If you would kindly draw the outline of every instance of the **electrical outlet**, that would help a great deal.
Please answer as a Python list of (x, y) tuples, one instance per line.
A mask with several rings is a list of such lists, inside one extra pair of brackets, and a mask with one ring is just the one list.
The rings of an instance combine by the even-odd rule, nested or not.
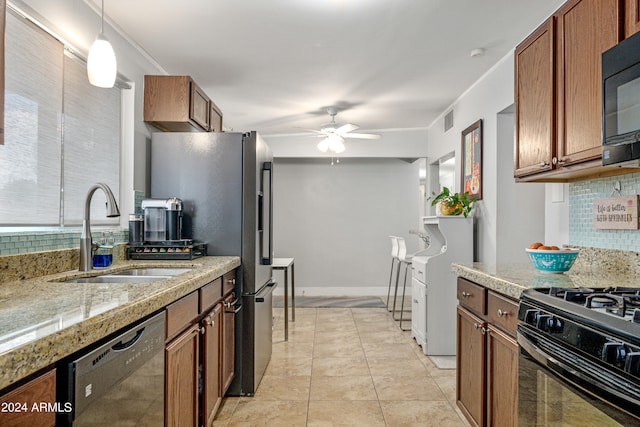
[(305, 292), (303, 289), (301, 292), (302, 297), (303, 296), (305, 296)]

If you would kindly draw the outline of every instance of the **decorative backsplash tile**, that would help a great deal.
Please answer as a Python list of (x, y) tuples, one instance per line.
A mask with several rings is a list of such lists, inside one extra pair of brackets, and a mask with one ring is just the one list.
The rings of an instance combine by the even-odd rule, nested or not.
[[(579, 182), (569, 184), (569, 243), (574, 245), (601, 248), (618, 249), (626, 251), (640, 251), (640, 230), (595, 230), (592, 223), (593, 201), (597, 198), (606, 198), (614, 196), (626, 196), (640, 194), (640, 173), (624, 175)], [(620, 194), (614, 194), (614, 185), (620, 181)]]
[[(81, 231), (63, 231), (24, 232), (6, 233), (0, 234), (0, 256), (5, 255), (10, 255), (73, 248), (79, 248), (79, 243)], [(121, 230), (113, 230), (116, 243), (128, 242), (128, 230)], [(94, 241), (99, 238), (100, 231), (93, 230), (92, 233)]]

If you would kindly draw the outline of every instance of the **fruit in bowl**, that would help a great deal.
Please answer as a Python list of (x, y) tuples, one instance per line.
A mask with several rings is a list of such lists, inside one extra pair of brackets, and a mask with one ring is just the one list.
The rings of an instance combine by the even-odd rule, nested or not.
[(569, 270), (572, 266), (579, 253), (579, 249), (566, 248), (560, 249), (559, 247), (551, 245), (547, 245), (537, 242), (526, 248), (526, 249), (533, 267), (539, 271), (547, 273), (563, 273)]

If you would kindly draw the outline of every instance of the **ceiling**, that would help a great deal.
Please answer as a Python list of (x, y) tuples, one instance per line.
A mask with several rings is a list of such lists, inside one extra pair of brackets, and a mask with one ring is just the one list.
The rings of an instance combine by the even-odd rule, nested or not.
[[(303, 128), (316, 129), (330, 120), (325, 109), (330, 106), (338, 108), (337, 122), (361, 125), (360, 131), (427, 127), (465, 91), (556, 9), (564, 0), (204, 0), (135, 0), (127, 1), (105, 0), (106, 18), (133, 40), (170, 74), (187, 74), (192, 76), (224, 113), (224, 127), (238, 131), (256, 130), (265, 135), (300, 133)], [(471, 57), (471, 50), (484, 49), (484, 55)], [(100, 7), (101, 0), (88, 0)]]

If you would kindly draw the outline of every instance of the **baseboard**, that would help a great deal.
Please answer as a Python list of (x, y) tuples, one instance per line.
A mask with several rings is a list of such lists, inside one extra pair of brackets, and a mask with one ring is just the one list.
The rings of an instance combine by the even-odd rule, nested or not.
[[(302, 287), (296, 286), (295, 291), (295, 296), (302, 296), (324, 297), (333, 296), (371, 296), (386, 297), (388, 292), (388, 287), (347, 287), (349, 286), (331, 287), (320, 286), (316, 287)], [(284, 296), (284, 287), (279, 283), (273, 294), (277, 296)], [(406, 296), (410, 296), (411, 290), (408, 286), (406, 292)], [(291, 289), (289, 287), (289, 293), (291, 293)]]

